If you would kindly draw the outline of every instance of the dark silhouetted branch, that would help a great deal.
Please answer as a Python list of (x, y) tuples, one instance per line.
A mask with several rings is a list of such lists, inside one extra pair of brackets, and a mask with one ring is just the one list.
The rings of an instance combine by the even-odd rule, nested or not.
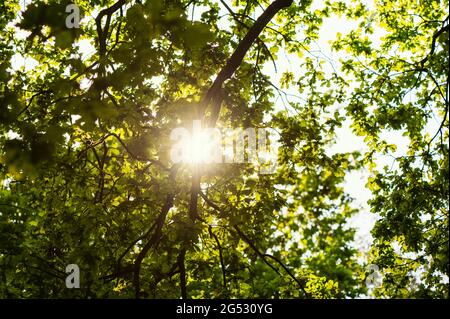
[(217, 236), (213, 233), (212, 228), (210, 225), (209, 228), (208, 228), (210, 236), (214, 239), (217, 245), (219, 252), (219, 257), (221, 266), (223, 281), (223, 285), (226, 292), (227, 290), (227, 286), (226, 271), (223, 257), (223, 253), (221, 245), (219, 240)]
[(211, 115), (207, 123), (211, 126), (215, 126), (220, 112), (221, 104), (221, 95), (220, 93), (223, 83), (233, 75), (242, 62), (245, 55), (251, 46), (256, 40), (261, 32), (274, 16), (282, 9), (288, 7), (292, 4), (293, 0), (276, 0), (267, 7), (267, 8), (259, 17), (249, 30), (245, 36), (240, 42), (232, 55), (229, 59), (224, 67), (219, 73), (213, 83), (207, 92), (201, 104), (202, 109), (200, 114), (203, 114), (207, 107), (211, 104)]
[[(141, 265), (143, 260), (149, 251), (152, 247), (156, 246), (161, 238), (162, 232), (162, 228), (166, 219), (167, 214), (172, 207), (174, 202), (175, 194), (174, 192), (167, 194), (165, 203), (156, 221), (156, 227), (154, 233), (148, 241), (144, 246), (138, 255), (135, 260), (134, 267), (134, 274), (133, 283), (135, 290), (135, 295), (138, 299), (140, 295), (140, 275)], [(179, 165), (174, 165), (171, 170), (169, 177), (169, 181), (173, 182), (175, 178)]]
[[(286, 272), (298, 285), (306, 297), (310, 297), (308, 293), (306, 292), (304, 283), (296, 278), (295, 276), (280, 260), (273, 256), (268, 254), (262, 253), (250, 239), (237, 225), (233, 224), (232, 226), (236, 232), (239, 236), (241, 238), (246, 242), (261, 259), (267, 265), (279, 275), (282, 276), (278, 269), (271, 264), (266, 258), (270, 258), (277, 262)], [(226, 216), (215, 203), (208, 199), (206, 195), (200, 192), (200, 196), (204, 199), (206, 203), (214, 209), (218, 211), (222, 216)]]
[(444, 20), (444, 24), (446, 20), (447, 21), (447, 25), (444, 26), (436, 32), (433, 34), (432, 39), (431, 47), (430, 51), (425, 58), (422, 59), (419, 63), (422, 68), (423, 68), (425, 63), (428, 61), (429, 57), (433, 55), (436, 47), (436, 42), (440, 35), (446, 31), (448, 32), (450, 28), (449, 19), (449, 17), (448, 17)]
[(182, 247), (179, 254), (177, 259), (177, 263), (180, 274), (180, 285), (181, 295), (182, 299), (187, 299), (186, 279), (185, 259), (186, 249), (187, 248)]

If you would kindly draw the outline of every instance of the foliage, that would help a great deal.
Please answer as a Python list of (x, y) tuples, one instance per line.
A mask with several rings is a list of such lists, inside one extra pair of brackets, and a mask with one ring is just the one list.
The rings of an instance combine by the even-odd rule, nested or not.
[[(233, 76), (224, 83), (218, 125), (222, 127), (274, 127), (280, 135), (277, 172), (269, 175), (259, 174), (257, 168), (250, 164), (204, 165), (173, 164), (169, 157), (171, 129), (181, 126), (190, 127), (192, 120), (203, 116), (201, 104), (215, 78), (269, 1), (151, 0), (134, 1), (76, 0), (84, 16), (81, 29), (67, 29), (64, 25), (66, 0), (33, 1), (21, 14), (19, 1), (5, 0), (0, 5), (0, 182), (0, 296), (7, 298), (48, 297), (103, 298), (107, 297), (190, 298), (337, 298), (366, 296), (365, 264), (375, 263), (384, 271), (383, 285), (372, 293), (379, 297), (448, 297), (448, 287), (441, 278), (449, 273), (448, 244), (449, 167), (448, 156), (448, 98), (449, 35), (448, 1), (429, 0), (416, 2), (377, 0), (372, 8), (359, 1), (295, 1), (277, 13), (250, 48)], [(367, 184), (373, 194), (369, 207), (379, 218), (372, 232), (374, 240), (367, 256), (354, 245), (355, 230), (348, 223), (359, 209), (344, 188), (346, 175), (362, 168), (371, 171)], [(345, 52), (338, 68), (329, 73), (324, 59), (316, 56), (311, 47), (318, 38), (323, 20), (338, 15), (357, 22), (359, 26), (331, 42), (334, 53)], [(368, 151), (330, 154), (328, 150), (347, 118), (354, 132), (365, 139)], [(396, 146), (383, 138), (385, 131), (402, 133), (409, 140), (407, 155), (395, 158), (393, 167), (377, 167), (378, 156), (393, 156)], [(262, 67), (277, 62), (282, 50), (298, 56), (300, 63), (281, 75), (280, 89)], [(65, 288), (65, 266), (76, 263), (81, 268), (81, 289)], [(295, 90), (302, 99), (280, 109), (276, 98), (287, 94), (283, 89)], [(36, 63), (33, 68), (13, 68), (13, 62), (19, 54)], [(381, 29), (386, 34), (373, 44), (370, 35)], [(193, 180), (200, 169), (199, 190), (195, 191)], [(428, 127), (431, 121), (439, 123), (430, 136)], [(82, 44), (90, 43), (94, 49), (88, 53)], [(228, 13), (226, 27), (220, 17)]]

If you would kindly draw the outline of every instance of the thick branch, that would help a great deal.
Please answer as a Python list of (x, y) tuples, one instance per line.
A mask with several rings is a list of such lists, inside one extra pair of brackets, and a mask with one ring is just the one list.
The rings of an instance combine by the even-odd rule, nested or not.
[[(231, 9), (225, 1), (226, 0), (220, 0), (220, 1), (236, 22), (247, 29), (251, 28), (245, 23), (238, 18), (236, 13)], [(274, 66), (275, 72), (277, 72), (277, 68), (276, 65), (275, 60), (272, 54), (265, 43), (265, 42), (260, 39), (259, 36), (256, 39), (256, 40), (264, 49), (271, 59)]]
[[(212, 105), (211, 116), (208, 122), (209, 126), (215, 126), (220, 112), (222, 98), (220, 93), (224, 81), (231, 77), (242, 62), (245, 55), (251, 46), (258, 38), (263, 29), (267, 25), (277, 12), (286, 7), (288, 7), (292, 4), (293, 0), (275, 0), (260, 16), (249, 30), (227, 62), (224, 68), (220, 71), (212, 85), (207, 92), (201, 104), (200, 114), (204, 114), (208, 105)], [(192, 220), (199, 219), (197, 209), (198, 193), (200, 189), (201, 175), (198, 169), (193, 175), (192, 180), (190, 206), (189, 213)]]
[(212, 85), (206, 94), (202, 106), (201, 114), (203, 114), (209, 104), (212, 107), (211, 116), (208, 122), (210, 126), (214, 126), (217, 121), (220, 112), (221, 102), (220, 91), (224, 82), (231, 77), (242, 62), (245, 55), (251, 46), (256, 40), (261, 32), (274, 16), (282, 9), (288, 7), (292, 4), (293, 0), (275, 0), (261, 15), (252, 26), (239, 44), (234, 52), (227, 62), (224, 68), (220, 71)]
[[(100, 75), (103, 76), (104, 70), (104, 62), (103, 60), (107, 51), (106, 49), (107, 45), (106, 43), (108, 36), (111, 19), (111, 16), (118, 10), (122, 8), (122, 6), (126, 4), (128, 0), (119, 0), (111, 6), (105, 9), (101, 10), (95, 19), (98, 40), (99, 50), (99, 55), (100, 59), (99, 70)], [(106, 22), (104, 26), (102, 26), (102, 20), (105, 15), (106, 17)]]
[[(436, 42), (440, 35), (446, 31), (448, 32), (450, 28), (450, 22), (447, 22), (447, 25), (443, 27), (433, 34), (430, 52), (429, 52), (427, 56), (419, 62), (420, 66), (423, 68), (425, 63), (428, 61), (429, 57), (433, 55), (436, 47)], [(444, 21), (444, 23), (449, 20), (449, 17), (447, 17)]]

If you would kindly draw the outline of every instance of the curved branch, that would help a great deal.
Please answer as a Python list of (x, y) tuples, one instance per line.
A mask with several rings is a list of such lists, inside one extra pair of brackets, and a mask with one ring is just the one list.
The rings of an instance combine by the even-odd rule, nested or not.
[(146, 238), (149, 236), (155, 227), (156, 225), (156, 221), (155, 221), (146, 233), (140, 236), (131, 243), (126, 249), (119, 257), (117, 261), (117, 272), (119, 272), (121, 267), (121, 262), (122, 260), (131, 249), (132, 248), (136, 245), (137, 242)]
[[(156, 227), (154, 233), (142, 249), (138, 255), (135, 261), (134, 266), (134, 272), (133, 283), (135, 290), (135, 295), (138, 299), (140, 295), (140, 275), (141, 265), (143, 260), (151, 248), (157, 245), (161, 238), (162, 232), (162, 228), (164, 224), (167, 215), (169, 211), (172, 207), (174, 203), (175, 193), (173, 192), (167, 195), (165, 203), (156, 221)], [(171, 170), (169, 177), (169, 181), (174, 181), (179, 165), (174, 165)]]
[[(124, 5), (126, 4), (128, 0), (120, 0), (116, 2), (116, 3), (109, 7), (100, 11), (95, 20), (96, 25), (99, 44), (99, 54), (101, 58), (103, 57), (106, 52), (106, 40), (108, 33), (110, 22), (111, 16)], [(102, 25), (102, 20), (104, 16), (107, 16), (107, 21), (104, 27)]]
[[(441, 26), (443, 27), (433, 34), (432, 39), (431, 47), (430, 51), (425, 58), (422, 59), (419, 63), (422, 68), (424, 67), (424, 65), (428, 60), (431, 55), (433, 55), (436, 47), (436, 42), (440, 35), (446, 31), (449, 31), (450, 27), (450, 25), (448, 22), (446, 26)], [(444, 23), (449, 20), (449, 17), (448, 17), (444, 20), (443, 24)]]
[(304, 283), (300, 282), (295, 276), (287, 267), (287, 266), (274, 256), (266, 253), (264, 256), (272, 259), (278, 263), (287, 273), (299, 286), (302, 290), (304, 294), (308, 297), (309, 297), (309, 295), (306, 291), (304, 287)]
[(240, 229), (237, 225), (233, 225), (233, 227), (236, 231), (239, 236), (240, 237), (246, 242), (265, 263), (279, 275), (281, 276), (281, 275), (277, 268), (276, 268), (266, 260), (263, 253), (260, 251), (259, 250), (255, 245)]
[(104, 142), (107, 138), (112, 137), (110, 136), (115, 137), (125, 150), (134, 160), (150, 162), (150, 163), (155, 164), (159, 166), (166, 171), (170, 171), (171, 170), (164, 165), (164, 164), (157, 160), (151, 159), (144, 157), (139, 156), (135, 154), (128, 147), (125, 143), (120, 136), (115, 133), (108, 133), (97, 141), (89, 145), (83, 150), (80, 151), (77, 156), (79, 158), (84, 154), (90, 149), (94, 148)]
[[(265, 253), (263, 254), (256, 246), (242, 231), (237, 225), (233, 224), (232, 226), (240, 237), (246, 242), (263, 261), (267, 265), (273, 270), (280, 276), (282, 276), (278, 269), (271, 264), (271, 263), (267, 261), (266, 257), (275, 260), (287, 273), (298, 285), (306, 297), (309, 298), (310, 296), (305, 289), (304, 283), (297, 279), (287, 267), (279, 260), (275, 257), (271, 255)], [(206, 195), (200, 192), (201, 197), (204, 198), (206, 203), (216, 210), (222, 215), (225, 215), (215, 203), (208, 199)]]
[[(245, 23), (238, 18), (236, 13), (232, 10), (224, 0), (220, 0), (220, 1), (236, 22), (247, 29), (251, 28)], [(269, 56), (272, 62), (276, 73), (277, 73), (277, 68), (274, 57), (268, 48), (264, 41), (263, 42), (259, 37), (259, 35), (256, 39), (257, 42), (262, 45), (264, 49)]]
[(267, 7), (267, 8), (259, 17), (249, 30), (245, 36), (240, 42), (232, 55), (229, 59), (224, 67), (219, 73), (211, 86), (207, 92), (201, 106), (202, 108), (200, 114), (204, 113), (209, 104), (212, 106), (211, 115), (208, 122), (210, 126), (215, 126), (220, 112), (221, 104), (221, 98), (220, 93), (223, 83), (233, 75), (242, 62), (245, 55), (251, 46), (256, 40), (261, 32), (275, 15), (282, 9), (288, 7), (292, 4), (293, 0), (276, 0)]

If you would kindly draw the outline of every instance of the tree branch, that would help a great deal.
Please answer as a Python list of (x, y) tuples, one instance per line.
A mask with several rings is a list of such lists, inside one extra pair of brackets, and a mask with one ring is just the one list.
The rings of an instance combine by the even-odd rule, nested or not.
[[(134, 274), (133, 283), (135, 290), (135, 295), (138, 299), (140, 295), (140, 271), (142, 262), (145, 257), (152, 246), (156, 246), (160, 239), (162, 234), (162, 228), (164, 224), (167, 215), (174, 202), (175, 194), (174, 192), (167, 194), (165, 203), (156, 221), (156, 227), (154, 232), (152, 236), (145, 245), (140, 252), (137, 257), (134, 264)], [(169, 181), (174, 181), (179, 166), (177, 165), (173, 165), (169, 177)]]
[(215, 241), (217, 245), (219, 252), (219, 256), (221, 267), (223, 279), (223, 284), (225, 291), (229, 290), (227, 288), (226, 271), (224, 262), (223, 258), (223, 254), (221, 245), (219, 240), (217, 236), (213, 233), (212, 228), (213, 227), (209, 226), (208, 230), (211, 237), (214, 238)]
[(83, 150), (79, 152), (78, 157), (79, 158), (90, 149), (94, 148), (105, 141), (107, 138), (112, 137), (110, 136), (115, 137), (118, 141), (124, 148), (129, 155), (135, 160), (140, 161), (146, 161), (159, 166), (166, 171), (170, 171), (164, 164), (157, 160), (155, 160), (144, 157), (139, 156), (133, 153), (128, 147), (125, 143), (120, 136), (115, 133), (108, 133), (97, 141), (93, 143), (88, 146)]
[(272, 259), (278, 263), (287, 273), (299, 286), (302, 290), (306, 297), (307, 295), (308, 299), (310, 297), (304, 287), (305, 283), (300, 282), (295, 276), (287, 267), (287, 266), (278, 259), (272, 255), (266, 253), (264, 256)]
[[(306, 297), (309, 298), (309, 294), (306, 292), (304, 283), (297, 279), (287, 267), (287, 266), (283, 264), (280, 260), (273, 256), (265, 253), (263, 254), (256, 246), (242, 231), (237, 225), (233, 224), (232, 226), (237, 233), (254, 251), (262, 260), (266, 264), (280, 276), (282, 276), (278, 269), (271, 264), (271, 263), (267, 261), (266, 257), (275, 260), (287, 273), (298, 285)], [(203, 192), (200, 192), (201, 197), (204, 198), (206, 203), (219, 212), (223, 216), (227, 216), (220, 209), (219, 207), (210, 200), (207, 197)]]
[(223, 83), (232, 76), (242, 62), (245, 55), (251, 46), (256, 40), (261, 32), (274, 16), (282, 9), (288, 7), (292, 4), (293, 0), (276, 0), (267, 7), (267, 8), (259, 17), (249, 30), (237, 47), (232, 55), (227, 62), (223, 69), (219, 73), (206, 94), (201, 105), (201, 110), (200, 114), (204, 114), (204, 113), (209, 104), (212, 108), (210, 117), (208, 123), (211, 127), (216, 125), (221, 106), (221, 100), (220, 93)]
[[(224, 0), (220, 0), (220, 1), (236, 22), (247, 29), (250, 29), (250, 27), (245, 23), (238, 18), (236, 13), (232, 10)], [(274, 66), (275, 72), (277, 72), (277, 68), (276, 65), (275, 60), (272, 54), (265, 43), (258, 36), (256, 39), (257, 42), (262, 45), (264, 49), (269, 56)]]
[[(104, 62), (103, 60), (105, 56), (107, 51), (106, 47), (107, 47), (106, 41), (107, 41), (111, 19), (112, 14), (113, 14), (118, 10), (122, 8), (122, 6), (126, 4), (128, 0), (119, 0), (111, 6), (105, 9), (101, 10), (95, 19), (98, 40), (99, 50), (99, 56), (101, 61), (99, 65), (99, 72), (101, 76), (103, 76), (104, 70)], [(104, 26), (102, 26), (102, 21), (104, 16), (106, 16), (106, 22)]]
[(178, 256), (177, 261), (178, 268), (180, 272), (180, 285), (181, 295), (182, 299), (187, 299), (186, 279), (185, 259), (186, 249), (185, 247), (182, 247)]
[[(450, 24), (448, 22), (446, 26), (441, 26), (443, 27), (433, 34), (432, 39), (431, 47), (430, 51), (426, 57), (422, 59), (419, 63), (422, 68), (424, 67), (424, 65), (428, 60), (431, 55), (433, 55), (436, 47), (436, 42), (440, 35), (446, 31), (449, 31)], [(448, 17), (444, 20), (443, 24), (444, 23), (449, 20), (449, 17)]]
[[(211, 116), (208, 122), (211, 127), (215, 126), (220, 112), (222, 98), (221, 93), (223, 82), (231, 77), (242, 62), (245, 55), (251, 46), (256, 40), (261, 32), (274, 16), (280, 10), (291, 5), (294, 0), (275, 0), (259, 17), (240, 42), (232, 55), (217, 76), (212, 85), (207, 92), (200, 106), (201, 108), (200, 112), (205, 118), (205, 112), (208, 105), (212, 106)], [(197, 206), (198, 202), (198, 195), (200, 191), (201, 176), (198, 166), (192, 175), (191, 194), (189, 209), (189, 215), (192, 220), (200, 219)]]

